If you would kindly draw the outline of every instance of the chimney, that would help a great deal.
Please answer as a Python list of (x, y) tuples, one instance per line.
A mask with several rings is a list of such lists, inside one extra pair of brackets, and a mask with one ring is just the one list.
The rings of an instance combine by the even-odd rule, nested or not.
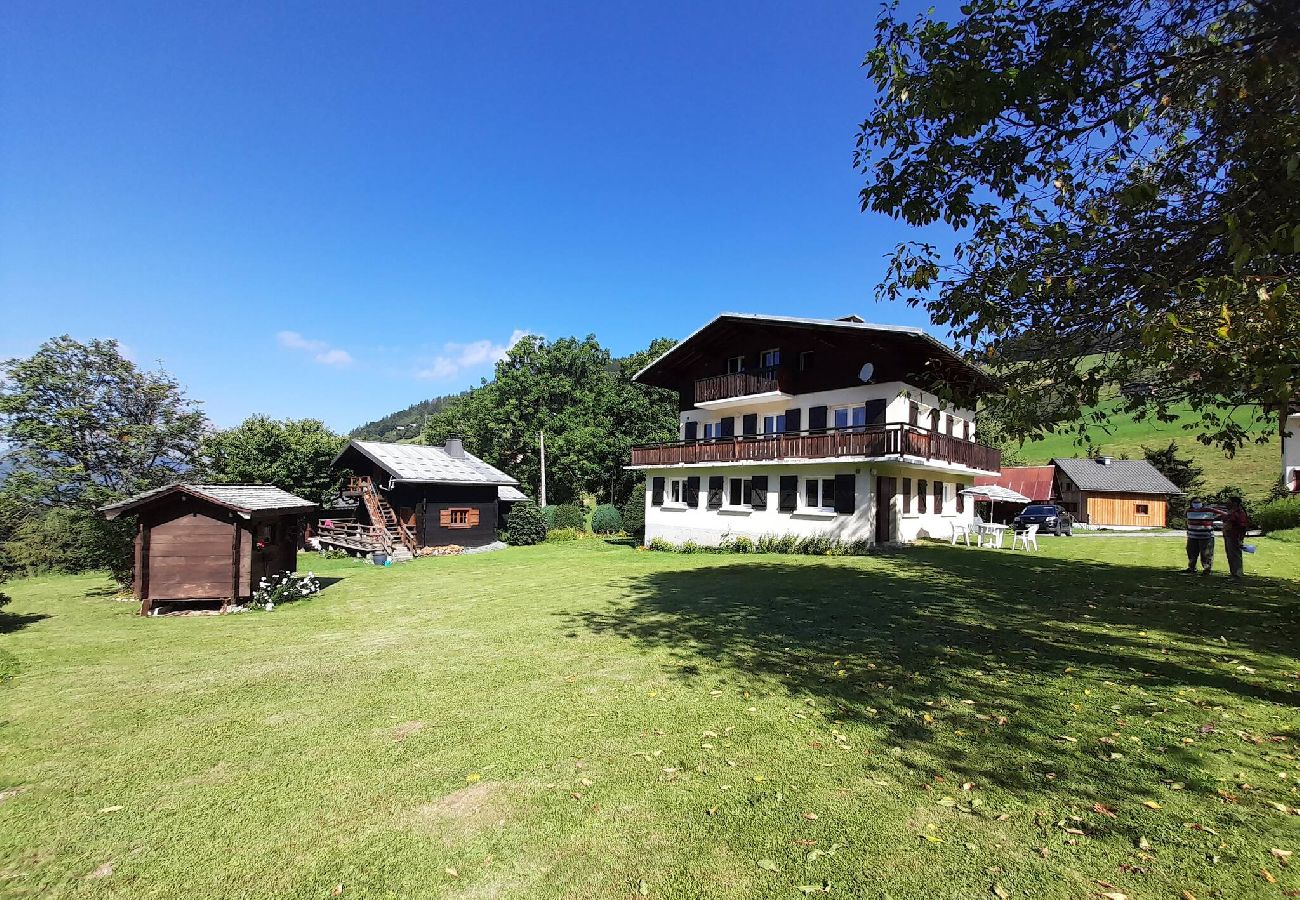
[(1110, 466), (1113, 461), (1113, 457), (1109, 456), (1101, 456), (1096, 458), (1096, 462), (1101, 465), (1106, 466)]
[(465, 458), (465, 452), (462, 440), (459, 436), (448, 436), (445, 441), (443, 448), (445, 453), (452, 458), (461, 459)]

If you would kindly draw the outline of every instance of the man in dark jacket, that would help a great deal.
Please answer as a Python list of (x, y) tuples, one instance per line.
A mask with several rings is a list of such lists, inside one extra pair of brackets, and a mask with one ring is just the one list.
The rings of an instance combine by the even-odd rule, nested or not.
[(1218, 510), (1223, 520), (1223, 532), (1224, 548), (1232, 578), (1241, 579), (1243, 572), (1242, 550), (1249, 523), (1249, 519), (1240, 497), (1232, 497), (1227, 510)]

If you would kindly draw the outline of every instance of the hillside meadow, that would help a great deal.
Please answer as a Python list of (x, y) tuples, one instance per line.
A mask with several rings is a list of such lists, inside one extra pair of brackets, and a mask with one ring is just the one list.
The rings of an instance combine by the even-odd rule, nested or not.
[(142, 619), (99, 575), (16, 581), (0, 635), (0, 896), (57, 898), (398, 897), (892, 897), (1278, 897), (1300, 888), (1300, 862), (1288, 864), (1299, 834), (1300, 543), (1262, 538), (1246, 584), (1181, 575), (1181, 542), (1162, 538), (1044, 538), (1039, 554), (931, 545), (860, 558), (657, 554), (595, 539), (381, 567), (302, 557), (328, 585), (320, 595), (263, 613)]

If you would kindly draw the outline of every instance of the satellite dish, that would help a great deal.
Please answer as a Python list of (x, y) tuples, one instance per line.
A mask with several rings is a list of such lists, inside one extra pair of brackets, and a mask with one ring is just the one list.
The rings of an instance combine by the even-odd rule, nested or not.
[(862, 367), (859, 373), (859, 377), (862, 382), (869, 383), (874, 373), (874, 365), (868, 361)]

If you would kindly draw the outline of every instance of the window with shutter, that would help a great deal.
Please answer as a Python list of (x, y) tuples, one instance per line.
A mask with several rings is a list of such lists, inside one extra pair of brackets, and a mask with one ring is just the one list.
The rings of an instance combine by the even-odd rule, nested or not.
[(962, 425), (962, 434), (963, 440), (969, 441), (971, 438), (971, 422), (963, 420)]
[(745, 414), (742, 419), (742, 434), (745, 436), (752, 436), (757, 434), (757, 425), (758, 419), (757, 414)]
[(917, 481), (917, 497), (918, 513), (923, 514), (927, 513), (927, 482), (924, 478)]
[(684, 439), (687, 441), (692, 441), (697, 440), (698, 432), (698, 423), (694, 421), (687, 421), (685, 425)]
[(451, 523), (451, 509), (442, 509), (439, 513), (439, 525), (442, 527), (449, 527)]
[(825, 431), (827, 424), (827, 407), (823, 405), (809, 408), (809, 421), (808, 426), (810, 431), (815, 432)]
[(440, 511), (440, 524), (448, 528), (468, 528), (478, 524), (478, 510), (471, 508), (450, 508)]
[(651, 501), (653, 506), (662, 506), (664, 502), (665, 486), (667, 480), (663, 477), (654, 477), (651, 482), (652, 488), (652, 492)]
[(909, 413), (909, 424), (916, 427), (919, 423), (920, 407), (916, 401), (909, 401), (908, 407)]
[(759, 510), (766, 510), (767, 506), (768, 480), (767, 476), (754, 475), (750, 480), (751, 484), (751, 508)]
[(886, 423), (887, 401), (882, 399), (869, 401), (865, 404), (866, 416), (866, 421), (868, 425), (882, 425)]
[(935, 514), (942, 514), (944, 510), (944, 483), (937, 480), (933, 482), (932, 492), (933, 490), (933, 510)]
[(744, 507), (752, 505), (752, 484), (750, 479), (732, 478), (730, 482), (729, 495), (729, 505), (733, 507)]
[(960, 514), (965, 512), (965, 498), (961, 491), (965, 490), (965, 485), (961, 483), (954, 484), (955, 496), (955, 504), (956, 512)]
[(723, 496), (725, 480), (723, 476), (710, 476), (709, 481), (707, 504), (708, 509), (718, 509), (722, 507), (723, 503)]
[(785, 415), (785, 429), (786, 433), (798, 433), (802, 428), (801, 416), (802, 410), (797, 408), (786, 410)]
[(720, 420), (720, 432), (722, 438), (729, 438), (735, 436), (735, 421), (734, 417), (725, 417)]
[(856, 510), (856, 475), (852, 473), (836, 474), (834, 481), (834, 508), (837, 513), (850, 514)]
[(779, 512), (793, 512), (797, 509), (798, 497), (798, 476), (781, 476), (779, 484)]
[(901, 512), (909, 515), (912, 511), (911, 495), (912, 491), (912, 478), (901, 478)]
[(686, 478), (686, 486), (685, 503), (692, 508), (697, 508), (699, 499), (701, 480), (699, 476), (694, 476)]

